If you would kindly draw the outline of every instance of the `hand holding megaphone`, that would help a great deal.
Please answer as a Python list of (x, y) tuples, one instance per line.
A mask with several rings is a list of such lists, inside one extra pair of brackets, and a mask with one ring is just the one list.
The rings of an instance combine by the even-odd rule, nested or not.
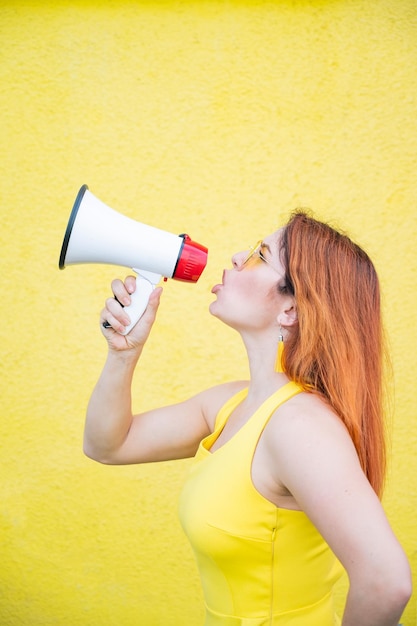
[[(147, 306), (151, 294), (155, 287), (160, 281), (162, 277), (161, 275), (134, 268), (131, 268), (137, 273), (136, 280), (136, 288), (134, 292), (130, 294), (131, 303), (127, 306), (123, 306), (124, 310), (128, 315), (131, 321), (129, 325), (125, 327), (124, 331), (119, 334), (127, 335), (142, 316)], [(103, 328), (109, 328), (112, 326), (107, 322), (103, 322)]]
[(188, 235), (176, 235), (135, 221), (115, 211), (94, 196), (88, 189), (87, 185), (83, 185), (79, 191), (71, 213), (64, 237), (59, 260), (59, 268), (63, 269), (68, 265), (74, 264), (95, 263), (121, 265), (133, 269), (137, 275), (137, 288), (131, 296), (131, 303), (125, 310), (131, 319), (131, 323), (122, 334), (127, 334), (140, 318), (145, 310), (151, 293), (162, 277), (188, 282), (197, 282), (207, 263), (207, 248), (196, 242), (192, 241)]

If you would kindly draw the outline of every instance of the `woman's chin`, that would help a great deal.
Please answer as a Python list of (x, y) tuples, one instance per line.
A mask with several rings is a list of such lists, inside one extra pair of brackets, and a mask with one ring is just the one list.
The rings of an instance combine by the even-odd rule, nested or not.
[(210, 304), (208, 309), (210, 314), (216, 316), (216, 311), (217, 299), (210, 303)]

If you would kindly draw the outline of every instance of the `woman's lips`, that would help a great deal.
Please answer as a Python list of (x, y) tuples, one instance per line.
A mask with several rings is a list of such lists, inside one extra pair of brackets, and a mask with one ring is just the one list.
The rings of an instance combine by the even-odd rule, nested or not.
[(219, 290), (221, 288), (224, 286), (225, 276), (225, 271), (223, 271), (222, 279), (222, 283), (221, 283), (214, 285), (211, 291), (212, 293), (216, 294)]

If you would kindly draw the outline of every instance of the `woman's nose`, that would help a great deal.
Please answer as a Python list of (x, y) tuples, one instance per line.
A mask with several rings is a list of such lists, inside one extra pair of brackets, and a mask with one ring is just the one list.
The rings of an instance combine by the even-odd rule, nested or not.
[(232, 264), (233, 268), (239, 270), (243, 267), (244, 263), (244, 260), (248, 254), (243, 251), (236, 253), (232, 256)]

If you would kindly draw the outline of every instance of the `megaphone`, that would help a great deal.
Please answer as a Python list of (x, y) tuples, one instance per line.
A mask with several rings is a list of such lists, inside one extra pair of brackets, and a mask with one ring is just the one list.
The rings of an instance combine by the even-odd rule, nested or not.
[(64, 237), (59, 260), (59, 268), (64, 269), (67, 265), (93, 263), (119, 265), (130, 267), (137, 275), (137, 287), (131, 297), (132, 303), (125, 309), (132, 321), (122, 334), (127, 334), (140, 318), (146, 308), (150, 294), (163, 277), (189, 282), (197, 282), (206, 265), (208, 251), (206, 247), (194, 241), (186, 234), (176, 235), (136, 221), (117, 212), (95, 197), (88, 189), (88, 185), (83, 185), (78, 192), (68, 223)]

